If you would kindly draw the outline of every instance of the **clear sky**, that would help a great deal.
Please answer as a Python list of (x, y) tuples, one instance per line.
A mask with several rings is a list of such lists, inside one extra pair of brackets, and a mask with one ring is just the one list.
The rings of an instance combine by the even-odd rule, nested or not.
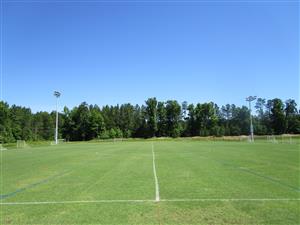
[(123, 103), (142, 104), (147, 98), (156, 96), (160, 100), (176, 99), (180, 102), (185, 100), (191, 103), (213, 101), (220, 105), (228, 103), (245, 104), (245, 96), (254, 95), (268, 99), (278, 97), (284, 100), (292, 98), (299, 102), (299, 3), (295, 1), (192, 1), (153, 1), (149, 1), (79, 2), (42, 0), (33, 2), (25, 1), (4, 1), (2, 3), (2, 26), (3, 99), (9, 103), (31, 107), (33, 111), (52, 110), (55, 103), (52, 91), (57, 90), (62, 91), (61, 104), (72, 107), (84, 101), (99, 105)]

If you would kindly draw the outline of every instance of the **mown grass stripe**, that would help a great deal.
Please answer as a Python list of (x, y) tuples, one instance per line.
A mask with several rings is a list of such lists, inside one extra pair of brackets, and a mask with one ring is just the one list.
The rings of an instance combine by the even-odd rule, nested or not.
[(300, 188), (290, 185), (280, 181), (268, 176), (258, 173), (255, 171), (251, 170), (247, 168), (245, 168), (239, 167), (233, 164), (226, 162), (228, 161), (214, 160), (215, 161), (223, 165), (231, 167), (237, 170), (251, 174), (264, 179), (281, 186), (297, 192), (300, 192)]
[(44, 179), (38, 182), (28, 185), (25, 187), (21, 188), (9, 193), (0, 195), (0, 198), (1, 200), (9, 198), (14, 196), (19, 193), (23, 192), (29, 189), (33, 188), (42, 184), (44, 184), (58, 177), (60, 177), (70, 172), (62, 172), (64, 173), (60, 173), (47, 178), (48, 179)]
[[(79, 201), (55, 201), (33, 202), (6, 202), (0, 203), (2, 205), (41, 205), (62, 204), (94, 204), (101, 203), (105, 204), (110, 203), (157, 203), (157, 201), (155, 200), (85, 200), (87, 201), (83, 200), (82, 201), (78, 200)], [(248, 202), (266, 202), (270, 201), (271, 202), (276, 201), (281, 202), (296, 201), (300, 201), (300, 199), (285, 198), (279, 199), (272, 199), (264, 198), (262, 199), (160, 199), (160, 202)]]

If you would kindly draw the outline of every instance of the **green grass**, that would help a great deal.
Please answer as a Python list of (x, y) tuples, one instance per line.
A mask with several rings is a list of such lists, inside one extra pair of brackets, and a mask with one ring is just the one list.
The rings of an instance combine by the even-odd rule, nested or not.
[[(0, 224), (283, 224), (300, 224), (300, 189), (299, 144), (274, 144), (261, 141), (252, 144), (244, 142), (196, 141), (184, 140), (164, 141), (104, 142), (77, 143), (29, 148), (21, 150), (13, 149), (1, 152), (2, 156), (1, 168), (2, 176), (1, 211)], [(161, 202), (155, 202), (155, 185), (153, 167), (152, 142), (154, 147)], [(6, 203), (21, 203), (23, 202), (44, 202), (48, 204), (8, 205)], [(103, 200), (125, 200), (124, 202), (100, 202)], [(126, 200), (147, 200), (139, 202), (131, 202)]]

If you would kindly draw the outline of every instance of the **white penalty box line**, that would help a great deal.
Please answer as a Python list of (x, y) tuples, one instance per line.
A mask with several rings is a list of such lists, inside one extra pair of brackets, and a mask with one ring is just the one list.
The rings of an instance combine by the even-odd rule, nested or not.
[(26, 202), (1, 202), (0, 205), (41, 205), (60, 204), (77, 204), (106, 203), (135, 203), (154, 202), (160, 202), (159, 186), (157, 174), (156, 170), (155, 155), (154, 149), (154, 145), (152, 142), (152, 157), (153, 171), (155, 183), (155, 199), (153, 200), (90, 200), (84, 201), (86, 200), (78, 201), (46, 201)]
[[(65, 204), (95, 204), (100, 203), (104, 204), (111, 203), (156, 203), (159, 201), (153, 200), (93, 200), (81, 201), (77, 200), (79, 201), (43, 201), (37, 202), (39, 201), (33, 202), (4, 202), (0, 203), (2, 205), (46, 205)], [(213, 202), (277, 202), (285, 202), (296, 201), (300, 201), (300, 199), (285, 198), (279, 199), (273, 199), (269, 198), (261, 199), (223, 199), (219, 198), (221, 199), (160, 199), (160, 202)]]

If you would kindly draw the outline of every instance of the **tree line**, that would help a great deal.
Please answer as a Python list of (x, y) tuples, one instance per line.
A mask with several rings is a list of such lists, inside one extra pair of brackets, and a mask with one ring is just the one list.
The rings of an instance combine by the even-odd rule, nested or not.
[[(59, 137), (71, 141), (83, 141), (95, 139), (126, 138), (177, 137), (206, 136), (222, 136), (249, 135), (250, 111), (246, 106), (239, 107), (233, 104), (227, 104), (220, 107), (213, 102), (193, 104), (188, 104), (186, 101), (180, 104), (177, 100), (170, 100), (165, 102), (159, 101), (155, 98), (149, 98), (143, 105), (121, 104), (123, 105), (110, 106), (106, 105), (101, 108), (96, 105), (89, 105), (85, 102), (71, 109), (64, 107), (64, 111), (59, 113)], [(0, 142), (14, 142), (17, 140), (35, 141), (42, 140), (52, 140), (54, 136), (56, 111), (50, 112), (39, 112), (33, 113), (29, 108), (13, 105), (11, 106), (7, 103), (2, 101), (0, 104)], [(253, 115), (254, 133), (257, 135), (277, 135), (286, 133), (295, 134), (300, 134), (300, 113), (295, 100), (289, 99), (284, 102), (278, 98), (267, 100), (262, 98), (258, 98), (253, 108)]]

